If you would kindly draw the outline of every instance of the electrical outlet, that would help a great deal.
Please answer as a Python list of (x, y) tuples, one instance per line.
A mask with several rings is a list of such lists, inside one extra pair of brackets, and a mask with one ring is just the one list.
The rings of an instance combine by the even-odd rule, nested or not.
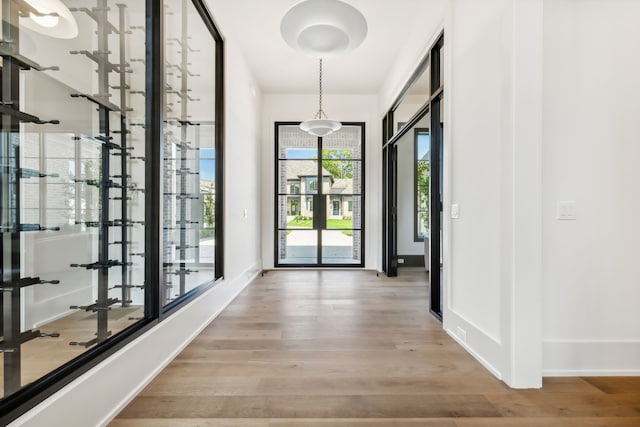
[(577, 220), (576, 209), (576, 201), (557, 201), (557, 212), (556, 212), (558, 220)]
[(404, 264), (405, 261), (404, 258), (398, 258), (398, 264)]
[(464, 342), (466, 343), (467, 341), (467, 334), (465, 330), (458, 326), (457, 329), (456, 335)]

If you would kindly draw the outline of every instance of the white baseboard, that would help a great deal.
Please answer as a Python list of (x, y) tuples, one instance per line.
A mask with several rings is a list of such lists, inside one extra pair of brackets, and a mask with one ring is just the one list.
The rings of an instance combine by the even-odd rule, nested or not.
[[(449, 306), (445, 308), (443, 327), (450, 336), (498, 379), (505, 381), (504, 373), (504, 369), (501, 365), (504, 350), (501, 342), (474, 323), (470, 321)], [(465, 332), (464, 338), (458, 335), (459, 329)]]
[(10, 426), (52, 426), (63, 425), (67, 427), (101, 426), (106, 425), (216, 317), (233, 301), (236, 297), (260, 272), (260, 263), (258, 262), (232, 280), (224, 280), (183, 307), (157, 326), (153, 328), (34, 408), (10, 424)]
[(452, 338), (462, 347), (497, 378), (501, 380), (503, 379), (500, 371), (471, 347), (466, 343), (459, 338), (455, 333), (448, 329), (446, 329), (447, 334)]
[(543, 376), (640, 376), (640, 341), (634, 340), (619, 341), (609, 340), (578, 341), (546, 340), (543, 343)]

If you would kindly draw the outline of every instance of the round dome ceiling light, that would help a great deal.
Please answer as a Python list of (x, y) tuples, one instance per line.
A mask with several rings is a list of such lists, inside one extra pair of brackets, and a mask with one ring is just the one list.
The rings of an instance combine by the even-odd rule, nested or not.
[(313, 56), (324, 57), (348, 52), (359, 46), (364, 40), (367, 34), (367, 23), (362, 13), (352, 6), (340, 0), (305, 0), (293, 6), (283, 17), (280, 28), (283, 39), (294, 49)]

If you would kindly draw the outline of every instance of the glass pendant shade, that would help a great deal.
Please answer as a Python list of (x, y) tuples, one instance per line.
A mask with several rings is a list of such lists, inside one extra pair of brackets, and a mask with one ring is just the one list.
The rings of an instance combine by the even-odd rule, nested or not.
[(59, 0), (24, 0), (33, 10), (20, 17), (20, 25), (31, 30), (53, 38), (70, 39), (77, 37), (78, 33), (78, 28), (76, 20), (70, 10)]
[(338, 130), (342, 127), (341, 123), (335, 120), (325, 119), (312, 119), (302, 122), (300, 125), (300, 129), (310, 134), (315, 136), (322, 137), (327, 136), (334, 132)]
[(294, 49), (315, 57), (326, 57), (351, 51), (360, 45), (366, 37), (368, 29), (366, 19), (356, 8), (340, 0), (305, 0), (293, 6), (282, 19), (280, 28), (283, 39)]

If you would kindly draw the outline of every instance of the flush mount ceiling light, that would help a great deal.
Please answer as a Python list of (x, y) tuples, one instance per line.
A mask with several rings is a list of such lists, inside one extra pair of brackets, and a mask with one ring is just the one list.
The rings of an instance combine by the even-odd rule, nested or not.
[(282, 37), (292, 48), (310, 55), (322, 57), (349, 52), (359, 46), (365, 38), (367, 33), (367, 22), (363, 15), (354, 7), (339, 0), (305, 0), (292, 7), (283, 17), (280, 28)]
[(322, 58), (319, 61), (319, 109), (314, 118), (310, 120), (305, 121), (300, 124), (300, 129), (312, 135), (320, 137), (327, 136), (341, 128), (342, 124), (338, 121), (328, 119), (322, 107)]
[(21, 9), (21, 17), (20, 24), (24, 27), (36, 32), (55, 38), (68, 39), (75, 38), (78, 34), (78, 28), (76, 20), (68, 8), (59, 0), (23, 0), (27, 7)]

